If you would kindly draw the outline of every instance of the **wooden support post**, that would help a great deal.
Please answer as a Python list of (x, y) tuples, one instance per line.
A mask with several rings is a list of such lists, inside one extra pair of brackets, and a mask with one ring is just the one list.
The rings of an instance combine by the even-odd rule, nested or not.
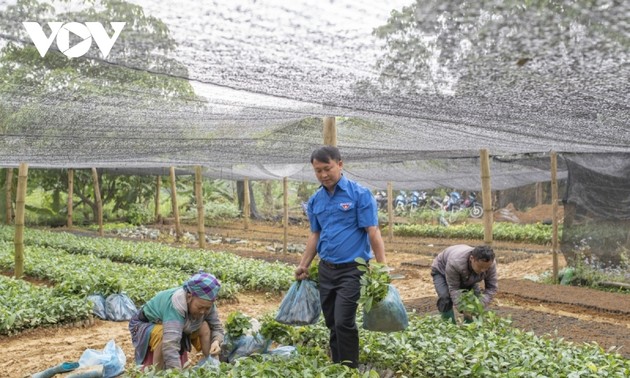
[(284, 176), (283, 181), (283, 226), (284, 230), (283, 239), (283, 252), (288, 254), (288, 230), (289, 224), (288, 191), (288, 178)]
[(176, 235), (176, 240), (179, 241), (182, 235), (179, 216), (178, 206), (177, 201), (176, 180), (175, 171), (175, 167), (171, 166), (170, 169), (170, 174), (171, 196), (172, 211), (175, 219)]
[(248, 177), (244, 177), (243, 198), (243, 209), (244, 225), (244, 229), (247, 230), (249, 229), (250, 217), (250, 200), (249, 181)]
[(15, 253), (14, 260), (15, 264), (14, 275), (17, 278), (21, 278), (24, 273), (24, 263), (25, 259), (24, 254), (24, 237), (25, 203), (27, 187), (28, 169), (28, 165), (24, 163), (19, 164), (18, 178), (18, 182), (16, 195), (15, 226), (15, 234), (14, 241)]
[(480, 152), (481, 177), (482, 187), (482, 197), (484, 213), (483, 217), (484, 221), (484, 243), (489, 246), (491, 246), (493, 242), (492, 227), (493, 229), (493, 221), (491, 183), (489, 153), (488, 149), (481, 149)]
[(74, 177), (74, 169), (68, 169), (68, 187), (67, 210), (67, 227), (70, 231), (73, 227), (73, 199)]
[(541, 182), (537, 182), (535, 185), (535, 195), (536, 205), (539, 206), (543, 204), (543, 183)]
[(104, 236), (103, 221), (103, 209), (98, 178), (98, 173), (96, 168), (92, 168), (92, 174), (94, 190), (95, 202), (97, 206), (97, 218), (99, 229), (99, 236)]
[(205, 236), (205, 219), (203, 198), (202, 187), (202, 171), (201, 166), (195, 166), (195, 194), (196, 198), (198, 219), (197, 218), (198, 226), (198, 231), (199, 247), (203, 249), (205, 246)]
[(391, 181), (387, 183), (387, 207), (389, 227), (388, 228), (388, 240), (391, 244), (393, 241), (394, 213), (393, 208), (393, 187)]
[(337, 146), (337, 138), (336, 121), (335, 117), (324, 117), (323, 122), (323, 133), (324, 145)]
[(554, 283), (558, 282), (559, 267), (558, 266), (558, 249), (559, 244), (558, 239), (558, 194), (557, 171), (557, 153), (553, 150), (550, 155), (551, 163), (551, 179), (552, 223), (552, 248), (553, 270), (553, 276), (552, 276)]
[(156, 178), (156, 182), (155, 203), (155, 209), (154, 216), (155, 222), (159, 222), (160, 220), (160, 199), (161, 185), (162, 179), (160, 175), (159, 174)]
[(6, 177), (6, 184), (5, 182), (6, 190), (6, 211), (5, 224), (10, 226), (12, 217), (12, 190), (13, 172), (13, 168), (7, 168)]

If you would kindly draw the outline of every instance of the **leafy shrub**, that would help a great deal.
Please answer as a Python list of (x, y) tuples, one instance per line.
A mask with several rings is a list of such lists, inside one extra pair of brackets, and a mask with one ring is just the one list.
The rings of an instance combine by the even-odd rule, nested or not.
[[(222, 221), (233, 219), (238, 217), (240, 213), (238, 206), (233, 203), (229, 202), (211, 202), (204, 205), (204, 215), (207, 225), (214, 225), (218, 224)], [(190, 211), (197, 215), (196, 207)]]
[(128, 222), (133, 225), (141, 225), (150, 223), (154, 219), (154, 214), (150, 211), (148, 207), (140, 204), (132, 204), (129, 208), (126, 213)]

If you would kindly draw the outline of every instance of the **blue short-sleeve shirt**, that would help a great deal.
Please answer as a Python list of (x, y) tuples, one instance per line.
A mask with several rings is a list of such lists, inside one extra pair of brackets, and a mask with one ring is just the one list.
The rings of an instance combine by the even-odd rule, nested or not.
[(321, 259), (335, 264), (351, 262), (358, 257), (368, 260), (372, 257), (371, 248), (368, 235), (365, 228), (372, 226), (378, 226), (378, 219), (376, 202), (371, 192), (366, 188), (348, 179), (342, 175), (332, 195), (323, 186), (308, 200), (308, 215), (312, 232), (320, 232), (317, 250)]

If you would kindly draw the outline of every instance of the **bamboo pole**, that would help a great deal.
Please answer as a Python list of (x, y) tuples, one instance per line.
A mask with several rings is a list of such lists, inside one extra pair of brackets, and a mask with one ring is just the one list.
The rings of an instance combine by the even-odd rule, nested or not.
[(99, 230), (99, 236), (104, 236), (103, 221), (103, 210), (99, 184), (98, 179), (98, 173), (96, 168), (92, 168), (92, 175), (94, 188), (94, 192), (95, 200), (97, 207), (97, 214)]
[(551, 174), (552, 220), (552, 247), (553, 269), (553, 282), (558, 283), (558, 244), (558, 194), (557, 171), (557, 153), (553, 150), (550, 155), (551, 161)]
[(283, 211), (284, 209), (283, 218), (283, 227), (284, 231), (283, 236), (283, 252), (288, 254), (288, 231), (289, 219), (288, 196), (288, 177), (283, 177)]
[(323, 133), (324, 145), (337, 146), (337, 138), (336, 121), (335, 117), (324, 117), (323, 122)]
[(543, 183), (541, 182), (537, 182), (535, 185), (535, 195), (536, 205), (539, 206), (543, 204)]
[(160, 201), (161, 183), (162, 179), (160, 175), (158, 175), (156, 179), (156, 183), (155, 204), (155, 209), (154, 216), (155, 222), (159, 222), (160, 218)]
[(25, 163), (20, 163), (18, 174), (18, 183), (16, 195), (15, 228), (15, 236), (14, 240), (15, 254), (14, 260), (15, 264), (14, 275), (17, 278), (21, 278), (24, 273), (24, 263), (25, 259), (24, 254), (24, 230), (25, 208), (25, 203), (27, 186), (28, 170), (28, 165)]
[(394, 225), (393, 202), (393, 187), (391, 181), (387, 183), (387, 202), (388, 220), (389, 224), (388, 231), (388, 239), (389, 243), (393, 243), (393, 229)]
[(67, 211), (67, 228), (72, 230), (73, 224), (73, 198), (74, 176), (74, 170), (69, 168), (68, 173), (68, 188)]
[(201, 166), (195, 166), (195, 193), (197, 205), (198, 223), (198, 230), (199, 248), (205, 248), (205, 237), (206, 239), (205, 230), (205, 221), (204, 208), (202, 188), (202, 171)]
[(12, 217), (12, 190), (13, 172), (13, 168), (7, 168), (6, 177), (6, 216), (5, 221), (6, 225), (10, 225)]
[(247, 230), (249, 229), (250, 217), (250, 200), (249, 181), (248, 177), (244, 177), (243, 198), (243, 209), (244, 225), (244, 229)]
[(492, 228), (493, 226), (492, 198), (491, 187), (490, 164), (489, 159), (489, 153), (488, 149), (481, 149), (480, 152), (481, 176), (482, 188), (482, 197), (484, 213), (483, 217), (484, 221), (484, 243), (489, 246), (491, 246), (493, 242)]
[(176, 233), (176, 240), (179, 241), (181, 236), (181, 229), (179, 215), (177, 200), (176, 184), (175, 167), (171, 166), (170, 169), (170, 174), (171, 196), (172, 210), (175, 221)]

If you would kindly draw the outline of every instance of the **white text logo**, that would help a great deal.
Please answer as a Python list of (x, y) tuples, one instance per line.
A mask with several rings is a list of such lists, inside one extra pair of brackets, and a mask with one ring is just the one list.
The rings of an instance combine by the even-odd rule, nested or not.
[[(93, 38), (96, 43), (104, 58), (106, 58), (121, 32), (126, 23), (124, 22), (112, 22), (110, 23), (114, 31), (114, 35), (110, 38), (101, 23), (97, 22), (87, 22), (84, 24), (76, 22), (63, 23), (61, 22), (48, 22), (51, 32), (50, 36), (46, 36), (41, 26), (36, 22), (22, 22), (30, 37), (42, 57), (46, 55), (55, 37), (58, 49), (65, 55), (70, 58), (74, 58), (81, 57), (89, 51)], [(71, 47), (70, 46), (70, 31), (79, 37), (83, 40)]]

